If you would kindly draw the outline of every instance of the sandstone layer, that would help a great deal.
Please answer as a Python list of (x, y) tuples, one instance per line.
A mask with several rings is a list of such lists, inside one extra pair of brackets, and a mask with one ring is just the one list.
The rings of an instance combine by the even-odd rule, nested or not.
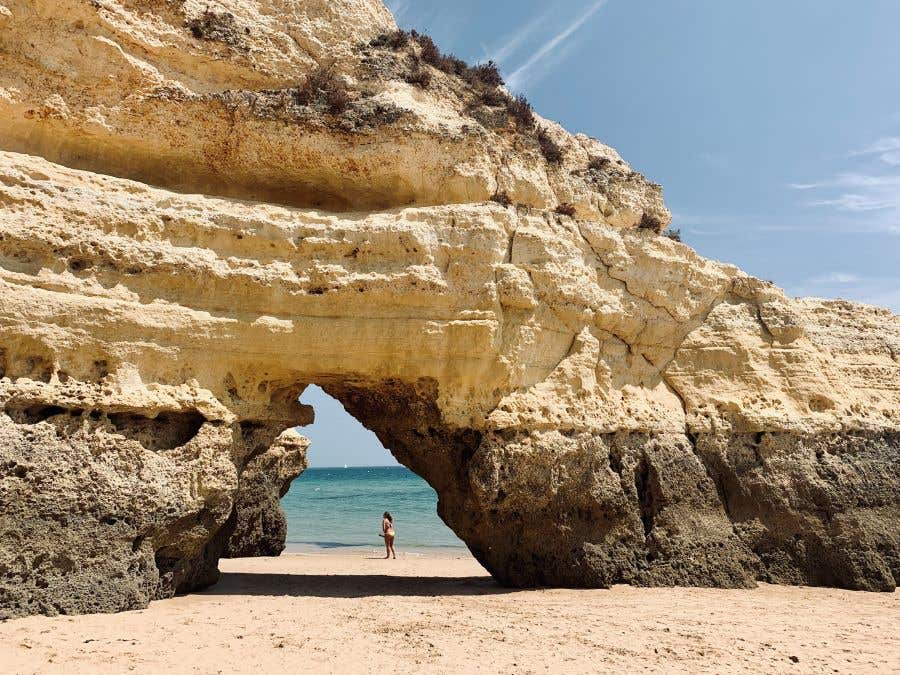
[[(840, 301), (790, 300), (778, 289), (657, 234), (669, 220), (658, 187), (631, 171), (612, 149), (536, 118), (534, 128), (519, 128), (503, 106), (473, 105), (504, 94), (421, 62), (422, 44), (414, 40), (395, 48), (372, 39), (396, 27), (379, 0), (199, 3), (156, 0), (0, 1), (0, 359), (0, 615), (121, 610), (214, 583), (219, 556), (279, 552), (285, 525), (276, 501), (304, 467), (306, 441), (288, 429), (313, 421), (298, 397), (311, 382), (322, 386), (439, 492), (439, 514), (498, 581), (511, 585), (607, 586), (611, 584), (748, 586), (758, 580), (892, 591), (900, 575), (900, 318), (885, 310)], [(296, 94), (325, 61), (350, 92), (340, 115)], [(431, 76), (409, 84), (411, 63)]]

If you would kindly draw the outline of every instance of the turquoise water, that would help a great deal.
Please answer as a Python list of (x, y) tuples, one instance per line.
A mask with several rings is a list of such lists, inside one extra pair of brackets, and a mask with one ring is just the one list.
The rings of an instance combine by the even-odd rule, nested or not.
[(289, 493), (281, 500), (288, 522), (287, 542), (289, 550), (368, 548), (383, 548), (383, 541), (378, 535), (381, 531), (381, 518), (384, 511), (392, 512), (395, 525), (397, 550), (434, 549), (463, 549), (464, 545), (436, 514), (437, 495), (425, 481), (404, 467), (309, 469), (293, 482)]

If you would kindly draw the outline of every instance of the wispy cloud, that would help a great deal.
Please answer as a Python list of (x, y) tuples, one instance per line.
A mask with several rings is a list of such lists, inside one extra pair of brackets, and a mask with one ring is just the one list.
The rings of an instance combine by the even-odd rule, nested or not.
[(394, 16), (398, 24), (403, 23), (407, 17), (410, 6), (410, 0), (387, 0), (385, 3)]
[(890, 166), (900, 166), (900, 137), (884, 137), (867, 147), (855, 152), (851, 153), (851, 157), (866, 157), (877, 156), (880, 161)]
[(893, 279), (881, 284), (877, 287), (869, 290), (860, 296), (860, 301), (881, 307), (889, 308), (896, 313), (900, 314), (900, 279)]
[[(578, 16), (561, 31), (545, 42), (535, 53), (516, 69), (506, 78), (508, 86), (514, 90), (520, 90), (528, 84), (534, 81), (548, 70), (546, 62), (557, 63), (559, 58), (558, 50), (570, 38), (608, 2), (608, 0), (595, 0)], [(542, 64), (543, 68), (536, 68)]]
[(817, 197), (806, 202), (809, 207), (833, 209), (837, 213), (855, 214), (860, 228), (895, 234), (900, 233), (900, 174), (896, 169), (900, 164), (900, 137), (882, 137), (864, 148), (848, 153), (846, 161), (854, 163), (856, 170), (839, 173), (831, 178), (814, 182), (798, 183), (789, 186), (796, 190), (816, 193)]
[(518, 53), (527, 42), (533, 36), (544, 26), (546, 26), (555, 8), (549, 7), (526, 23), (513, 33), (507, 37), (502, 45), (492, 50), (486, 50), (488, 59), (493, 60), (501, 65), (507, 62), (510, 57)]
[[(857, 240), (861, 234), (876, 235), (883, 244), (884, 260), (892, 260), (900, 244), (884, 234), (892, 232), (884, 223), (856, 214), (835, 214), (821, 220), (817, 215), (785, 214), (786, 220), (773, 220), (770, 215), (747, 213), (700, 213), (674, 210), (673, 225), (686, 233), (688, 242), (702, 251), (735, 263), (764, 278), (772, 278), (791, 295), (800, 297), (841, 298), (888, 308), (900, 314), (900, 277), (888, 265), (887, 269), (877, 260), (869, 264), (850, 243), (844, 264), (836, 269), (827, 269), (815, 253), (828, 247), (844, 245), (844, 241)], [(760, 257), (753, 250), (768, 251), (773, 241), (796, 250), (797, 263), (784, 269), (767, 254)], [(900, 236), (900, 224), (892, 233)]]
[(814, 277), (809, 280), (808, 284), (815, 285), (854, 284), (863, 281), (858, 275), (846, 272), (833, 272), (825, 275)]
[(809, 205), (815, 207), (830, 207), (846, 212), (862, 213), (884, 211), (894, 213), (894, 225), (900, 224), (900, 176), (891, 176), (856, 174), (847, 174), (830, 181), (814, 184), (797, 186), (798, 189), (831, 192), (829, 196), (809, 201)]
[(834, 198), (809, 202), (811, 206), (820, 207), (834, 207), (843, 211), (860, 213), (900, 209), (900, 194), (874, 194), (849, 193), (839, 195)]
[(900, 186), (900, 175), (876, 175), (860, 173), (842, 173), (832, 179), (813, 183), (792, 184), (791, 187), (798, 190), (809, 190), (825, 188), (875, 188)]
[(767, 214), (743, 213), (738, 214), (718, 213), (696, 213), (674, 212), (672, 225), (688, 233), (702, 237), (724, 237), (751, 240), (770, 240), (773, 235), (830, 233), (836, 235), (885, 234), (900, 235), (900, 220), (895, 224), (875, 218), (862, 217), (859, 213), (835, 210), (826, 219), (817, 215), (785, 213), (774, 217)]
[(851, 156), (871, 155), (900, 150), (900, 137), (883, 137), (874, 143), (861, 150), (851, 153)]
[(442, 3), (423, 2), (415, 0), (386, 0), (386, 5), (393, 14), (399, 26), (407, 28), (415, 28), (421, 31), (429, 32), (444, 49), (451, 49), (457, 42), (458, 37), (466, 31), (466, 22), (470, 21), (471, 17), (452, 4)]

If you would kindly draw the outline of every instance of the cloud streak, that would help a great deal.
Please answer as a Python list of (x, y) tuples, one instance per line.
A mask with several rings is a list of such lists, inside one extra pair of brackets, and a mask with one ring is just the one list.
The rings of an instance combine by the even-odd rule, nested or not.
[(877, 156), (881, 162), (890, 166), (900, 166), (900, 137), (883, 137), (866, 148), (855, 152), (851, 153), (851, 157), (866, 157)]
[(837, 284), (841, 285), (861, 283), (862, 279), (858, 275), (845, 272), (832, 272), (832, 273), (810, 279), (808, 283), (812, 285), (833, 285)]
[(546, 24), (551, 15), (551, 8), (540, 13), (509, 37), (503, 45), (496, 49), (488, 51), (488, 58), (500, 64), (504, 64), (509, 58), (519, 52), (528, 39), (530, 39), (540, 28)]
[(900, 166), (900, 137), (883, 137), (863, 149), (848, 153), (848, 157), (863, 167), (856, 171), (839, 173), (832, 178), (815, 182), (794, 184), (789, 186), (796, 190), (818, 193), (818, 198), (810, 200), (807, 205), (811, 207), (832, 209), (855, 217), (860, 228), (896, 234), (900, 232), (900, 173), (896, 173), (896, 167)]
[(860, 156), (880, 154), (887, 152), (900, 150), (900, 137), (884, 137), (862, 150), (851, 153), (851, 156)]
[(830, 196), (810, 201), (809, 205), (815, 207), (831, 207), (848, 212), (896, 211), (896, 222), (900, 224), (900, 175), (878, 175), (853, 173), (839, 175), (834, 179), (817, 183), (794, 185), (794, 189), (809, 191), (821, 191), (835, 193)]
[(816, 183), (796, 184), (791, 185), (792, 188), (799, 190), (809, 190), (827, 188), (871, 188), (894, 187), (900, 186), (900, 175), (876, 175), (857, 173), (843, 173), (838, 175), (833, 179)]
[(900, 209), (900, 195), (892, 194), (883, 195), (877, 194), (849, 193), (840, 195), (834, 198), (810, 202), (811, 207), (834, 207), (843, 211), (860, 213), (896, 209)]
[[(589, 7), (565, 28), (543, 44), (537, 51), (511, 74), (506, 78), (508, 86), (514, 90), (520, 90), (537, 77), (536, 67), (548, 60), (554, 58), (554, 54), (564, 42), (571, 37), (606, 4), (609, 0), (595, 0)], [(544, 68), (539, 70), (546, 73), (546, 63)]]
[(398, 24), (404, 21), (405, 18), (410, 6), (410, 0), (387, 0), (386, 5), (393, 15)]

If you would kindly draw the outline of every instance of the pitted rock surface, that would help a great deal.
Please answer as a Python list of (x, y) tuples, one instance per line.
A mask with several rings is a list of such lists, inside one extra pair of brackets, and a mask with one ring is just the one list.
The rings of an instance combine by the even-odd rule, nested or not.
[[(497, 580), (508, 585), (606, 586), (611, 584), (749, 586), (758, 580), (893, 591), (900, 574), (900, 319), (887, 310), (840, 301), (788, 299), (779, 289), (657, 234), (670, 220), (658, 187), (631, 170), (612, 149), (539, 118), (535, 122), (560, 148), (562, 160), (548, 161), (533, 130), (520, 130), (499, 106), (485, 110), (470, 80), (418, 63), (433, 76), (426, 89), (403, 78), (422, 51), (416, 42), (396, 51), (372, 39), (397, 27), (380, 0), (303, 1), (0, 0), (0, 616), (123, 610), (214, 583), (221, 555), (276, 555), (284, 546), (284, 518), (277, 501), (304, 467), (307, 442), (292, 429), (312, 422), (312, 411), (297, 401), (306, 385), (319, 384), (438, 492), (439, 513)], [(347, 87), (348, 102), (341, 112), (299, 102), (299, 87), (324, 65)], [(560, 204), (573, 205), (574, 218), (555, 212)]]

